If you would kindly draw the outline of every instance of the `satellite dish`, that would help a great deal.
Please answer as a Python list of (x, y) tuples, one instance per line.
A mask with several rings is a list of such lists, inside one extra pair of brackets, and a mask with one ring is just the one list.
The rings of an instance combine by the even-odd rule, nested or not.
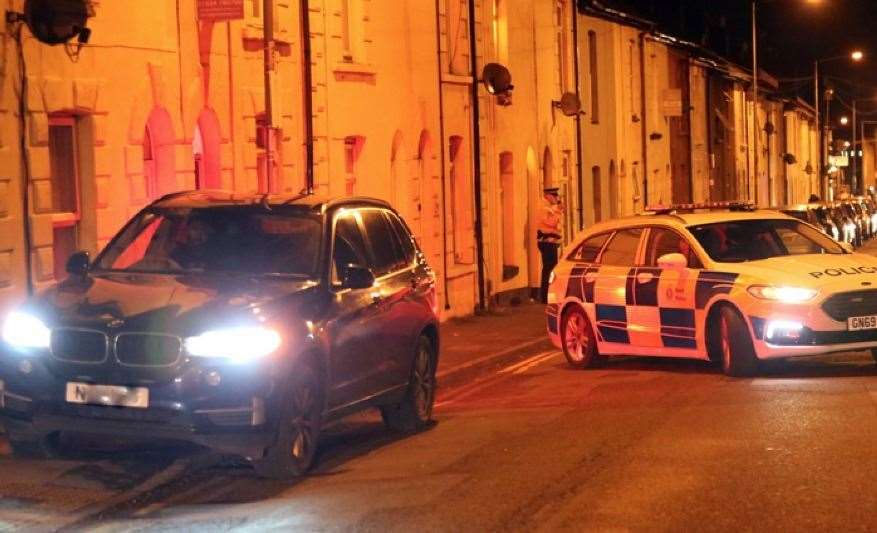
[(482, 80), (487, 91), (493, 95), (503, 95), (509, 93), (513, 88), (510, 71), (504, 66), (497, 63), (488, 63), (483, 67), (482, 74)]
[(24, 7), (24, 20), (29, 29), (36, 39), (43, 43), (51, 45), (63, 44), (76, 37), (81, 44), (87, 42), (91, 32), (86, 26), (87, 19), (90, 15), (90, 7), (86, 0), (26, 0)]
[(772, 135), (775, 131), (775, 127), (773, 123), (768, 121), (764, 126), (764, 130), (768, 135)]
[(581, 110), (581, 103), (579, 98), (575, 93), (569, 92), (564, 92), (559, 101), (555, 101), (554, 105), (560, 109), (565, 116), (575, 116), (579, 114)]

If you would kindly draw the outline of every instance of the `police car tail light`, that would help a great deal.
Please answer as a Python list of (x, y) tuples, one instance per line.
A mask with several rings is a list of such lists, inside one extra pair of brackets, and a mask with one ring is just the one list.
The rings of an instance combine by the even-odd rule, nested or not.
[(765, 331), (765, 337), (767, 341), (790, 340), (792, 341), (800, 339), (802, 329), (803, 325), (799, 322), (784, 320), (768, 321)]
[(778, 287), (763, 285), (753, 285), (748, 288), (748, 292), (753, 296), (760, 299), (776, 301), (787, 303), (799, 303), (811, 300), (816, 296), (818, 291), (813, 289), (797, 287)]
[(185, 338), (185, 347), (188, 354), (197, 357), (229, 359), (234, 362), (245, 362), (270, 355), (280, 347), (282, 340), (278, 332), (269, 328), (258, 326), (254, 327), (235, 327), (208, 331), (196, 336)]
[(2, 328), (2, 339), (13, 348), (26, 350), (31, 349), (45, 349), (50, 346), (51, 330), (37, 317), (25, 312), (13, 311), (7, 316)]

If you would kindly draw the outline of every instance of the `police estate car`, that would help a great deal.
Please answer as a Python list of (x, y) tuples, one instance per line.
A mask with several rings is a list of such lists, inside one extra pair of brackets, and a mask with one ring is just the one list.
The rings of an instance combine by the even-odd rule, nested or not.
[(697, 358), (719, 361), (727, 375), (742, 376), (754, 374), (759, 360), (869, 349), (877, 359), (877, 257), (854, 253), (848, 246), (835, 242), (816, 227), (775, 211), (757, 210), (739, 203), (690, 204), (657, 210), (650, 214), (595, 224), (565, 251), (553, 274), (548, 296), (547, 325), (549, 336), (574, 367), (589, 367), (612, 355), (628, 355)]

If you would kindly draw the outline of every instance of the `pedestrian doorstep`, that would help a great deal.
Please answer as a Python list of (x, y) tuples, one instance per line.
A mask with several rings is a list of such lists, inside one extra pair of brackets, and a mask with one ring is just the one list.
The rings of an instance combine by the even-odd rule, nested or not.
[(546, 332), (545, 305), (535, 303), (523, 303), (519, 305), (491, 309), (488, 313), (449, 320), (441, 325), (441, 337), (440, 358), (438, 368), (438, 377), (444, 381), (453, 380), (472, 371), (513, 359), (525, 353), (551, 349), (551, 345)]

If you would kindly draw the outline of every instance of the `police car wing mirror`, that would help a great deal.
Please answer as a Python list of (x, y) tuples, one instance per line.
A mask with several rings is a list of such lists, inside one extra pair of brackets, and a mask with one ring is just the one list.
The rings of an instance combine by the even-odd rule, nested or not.
[(671, 270), (681, 270), (688, 267), (688, 262), (685, 256), (680, 253), (669, 253), (659, 257), (657, 261), (659, 268)]
[(373, 287), (375, 280), (375, 276), (369, 268), (355, 264), (349, 264), (343, 269), (342, 282), (342, 287), (346, 289), (363, 289)]
[(845, 242), (839, 242), (840, 246), (843, 248), (846, 253), (854, 253), (854, 249), (851, 243)]

